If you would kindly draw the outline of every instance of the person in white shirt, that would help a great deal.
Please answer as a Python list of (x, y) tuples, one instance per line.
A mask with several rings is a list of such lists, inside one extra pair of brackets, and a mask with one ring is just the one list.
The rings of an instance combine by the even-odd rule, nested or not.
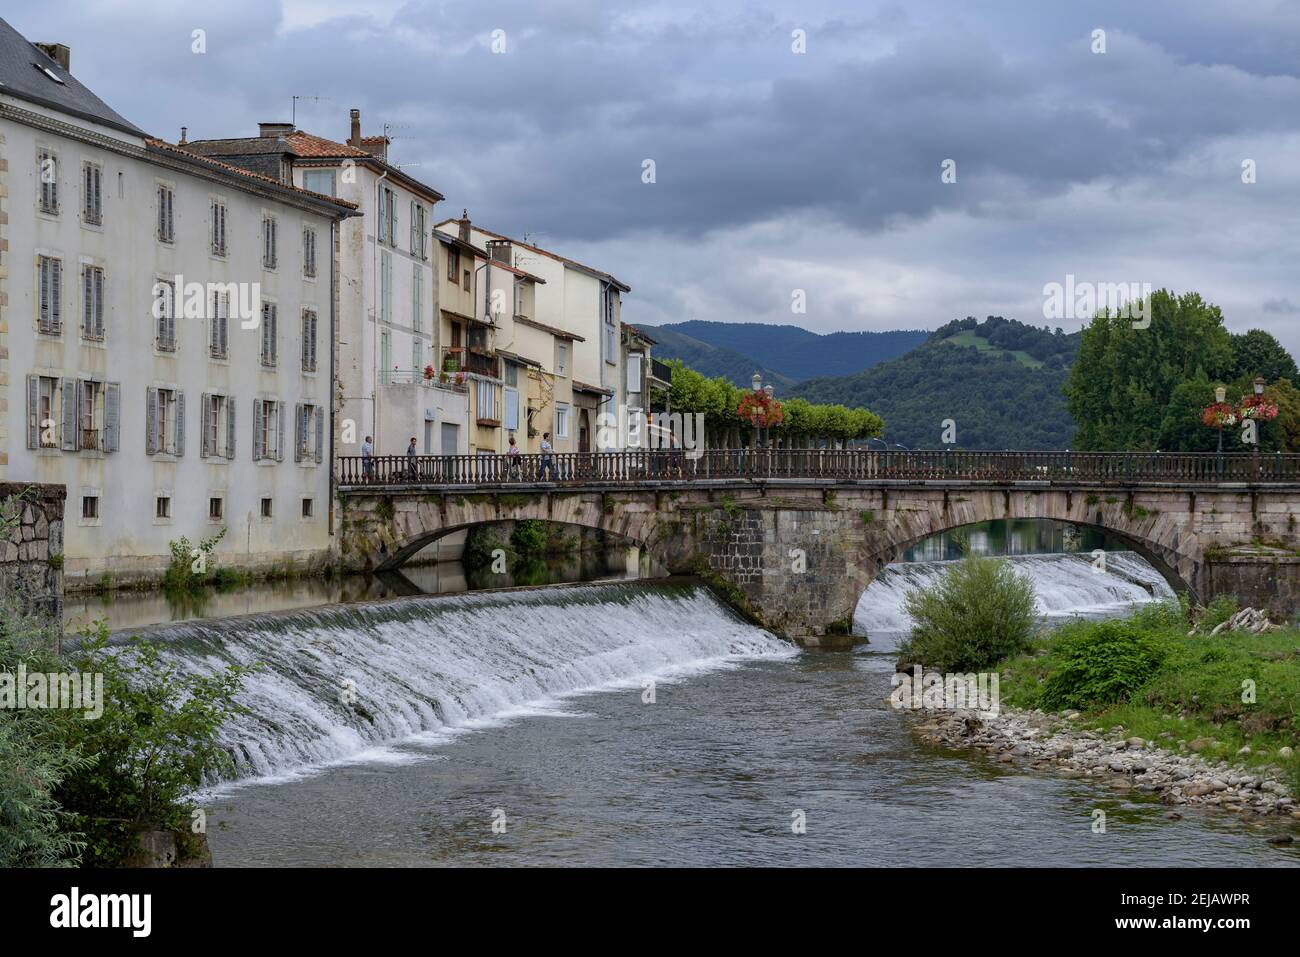
[(361, 454), (363, 461), (363, 474), (366, 481), (370, 481), (373, 477), (374, 465), (373, 455), (374, 451), (371, 436), (366, 436), (361, 447)]
[(553, 456), (553, 448), (550, 438), (551, 434), (545, 431), (540, 445), (541, 461), (538, 472), (537, 481), (544, 481), (543, 476), (549, 472), (551, 482), (556, 480)]

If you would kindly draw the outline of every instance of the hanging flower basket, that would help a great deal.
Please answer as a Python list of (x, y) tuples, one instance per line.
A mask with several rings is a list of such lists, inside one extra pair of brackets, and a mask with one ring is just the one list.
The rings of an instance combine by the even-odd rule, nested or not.
[(1207, 407), (1203, 412), (1202, 419), (1204, 425), (1216, 428), (1226, 428), (1235, 425), (1238, 420), (1237, 410), (1230, 404), (1216, 402)]
[(777, 426), (783, 419), (784, 414), (781, 403), (761, 392), (748, 392), (742, 397), (738, 406), (737, 413), (740, 418), (760, 428)]
[(1278, 417), (1279, 411), (1278, 405), (1265, 395), (1250, 395), (1243, 399), (1239, 415), (1241, 419), (1252, 419), (1258, 421), (1270, 421)]

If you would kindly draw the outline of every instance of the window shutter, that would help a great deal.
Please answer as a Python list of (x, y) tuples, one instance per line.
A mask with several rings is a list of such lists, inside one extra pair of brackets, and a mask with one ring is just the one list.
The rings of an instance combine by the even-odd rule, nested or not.
[(219, 204), (219, 218), (220, 230), (219, 235), (220, 249), (223, 254), (227, 252), (227, 242), (226, 219), (227, 210), (224, 204)]
[(172, 189), (166, 189), (166, 232), (168, 240), (174, 239), (174, 195)]
[(225, 457), (229, 460), (234, 458), (235, 454), (236, 440), (235, 415), (235, 396), (227, 396), (225, 403), (227, 416), (226, 429), (226, 446), (224, 450)]
[(158, 390), (152, 387), (146, 387), (146, 415), (145, 448), (146, 454), (151, 455), (157, 452), (157, 418)]
[(104, 446), (106, 452), (115, 452), (119, 450), (120, 446), (120, 383), (108, 383), (105, 388), (104, 425), (105, 439)]
[(271, 305), (263, 302), (262, 309), (261, 348), (262, 365), (270, 365), (270, 350), (269, 346), (270, 328), (270, 315)]
[(185, 393), (179, 389), (176, 393), (175, 438), (175, 454), (178, 458), (184, 455), (185, 439)]
[(273, 268), (278, 261), (277, 238), (277, 225), (276, 221), (273, 217), (270, 221), (270, 264)]
[(61, 413), (62, 423), (61, 446), (64, 451), (73, 451), (77, 450), (76, 433), (77, 419), (76, 380), (64, 377), (61, 381)]
[(61, 330), (61, 260), (53, 259), (51, 263), (51, 289), (50, 316), (51, 332), (58, 334)]
[(317, 464), (322, 463), (323, 453), (323, 441), (324, 411), (322, 407), (317, 406), (315, 410), (315, 450), (314, 459)]
[(200, 444), (200, 458), (206, 458), (210, 453), (209, 443), (210, 439), (210, 431), (208, 427), (211, 414), (211, 394), (201, 393)]
[(211, 303), (211, 319), (209, 348), (212, 355), (220, 355), (220, 300), (221, 294), (214, 291)]
[(165, 339), (168, 348), (174, 350), (176, 346), (175, 323), (176, 302), (177, 290), (169, 284), (168, 291), (168, 302), (164, 317)]
[(218, 311), (219, 321), (219, 349), (222, 356), (227, 355), (228, 347), (229, 293), (221, 293), (219, 299), (219, 307)]
[(94, 319), (95, 336), (102, 339), (105, 334), (105, 328), (104, 317), (105, 313), (104, 290), (104, 273), (102, 269), (96, 268), (93, 273), (93, 288), (95, 304)]
[(285, 410), (285, 403), (277, 401), (275, 404), (278, 413), (277, 424), (275, 435), (276, 441), (275, 458), (277, 462), (283, 461), (283, 445)]
[(301, 343), (301, 365), (302, 371), (310, 371), (309, 330), (310, 314), (308, 310), (303, 310), (300, 327)]
[(39, 400), (39, 377), (35, 375), (27, 375), (28, 422), (27, 447), (31, 449), (39, 448), (40, 443)]
[(277, 305), (273, 303), (270, 307), (270, 337), (269, 344), (270, 364), (274, 366), (278, 360), (277, 352), (278, 342), (278, 309)]
[(386, 191), (381, 185), (378, 189), (378, 222), (376, 231), (377, 241), (383, 244), (387, 226), (386, 197)]
[(265, 412), (265, 400), (256, 399), (254, 403), (254, 435), (252, 449), (252, 455), (255, 462), (265, 457), (265, 448), (262, 441)]
[(94, 336), (94, 284), (92, 267), (83, 264), (83, 321), (82, 326), (83, 334), (87, 336)]
[(294, 460), (297, 463), (302, 461), (302, 453), (305, 443), (305, 406), (300, 403), (295, 405), (295, 427)]
[(317, 371), (318, 329), (318, 316), (315, 310), (312, 310), (310, 317), (310, 366), (312, 371)]

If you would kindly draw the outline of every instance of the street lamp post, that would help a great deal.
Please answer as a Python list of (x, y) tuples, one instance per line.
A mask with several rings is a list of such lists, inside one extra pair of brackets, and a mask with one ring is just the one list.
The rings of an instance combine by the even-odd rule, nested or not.
[[(760, 373), (756, 371), (752, 377), (752, 389), (755, 394), (761, 394), (763, 391), (762, 377)], [(754, 430), (754, 447), (756, 453), (758, 449), (760, 441), (760, 426), (756, 417), (753, 422)]]
[[(1222, 454), (1223, 450), (1222, 439), (1223, 427), (1221, 421), (1218, 426), (1218, 448), (1216, 458), (1216, 478), (1222, 481)], [(1215, 389), (1216, 403), (1221, 406), (1225, 401), (1226, 397), (1226, 390), (1224, 386), (1220, 386)]]
[[(1255, 424), (1253, 458), (1253, 470), (1255, 475), (1256, 481), (1259, 481), (1261, 472), (1259, 423), (1256, 420)], [(1254, 390), (1254, 394), (1258, 397), (1263, 395), (1267, 383), (1263, 377), (1257, 375), (1253, 382)]]

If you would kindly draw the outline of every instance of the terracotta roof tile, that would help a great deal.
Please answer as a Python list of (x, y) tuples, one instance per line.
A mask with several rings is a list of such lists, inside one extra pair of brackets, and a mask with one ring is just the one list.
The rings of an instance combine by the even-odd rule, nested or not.
[(145, 142), (148, 147), (181, 156), (187, 159), (216, 168), (239, 177), (272, 185), (280, 189), (351, 209), (358, 209), (357, 205), (346, 200), (284, 184), (280, 181), (216, 159), (210, 156), (192, 151), (156, 138), (146, 137)]

